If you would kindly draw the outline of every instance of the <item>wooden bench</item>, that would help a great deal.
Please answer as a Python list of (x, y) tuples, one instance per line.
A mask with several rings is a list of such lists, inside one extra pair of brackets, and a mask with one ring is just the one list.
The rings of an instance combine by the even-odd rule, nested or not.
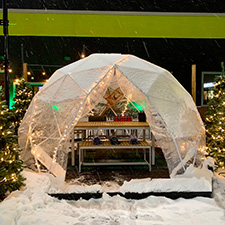
[[(130, 144), (129, 141), (120, 141), (122, 142), (118, 145), (113, 145), (109, 142), (111, 141), (104, 141), (102, 145), (94, 145), (92, 141), (83, 141), (80, 143), (79, 150), (79, 172), (81, 172), (81, 169), (82, 165), (87, 166), (91, 166), (110, 165), (148, 165), (149, 169), (150, 172), (151, 170), (151, 142), (144, 141), (140, 141), (140, 144)], [(119, 162), (121, 161), (113, 162), (103, 162), (85, 163), (84, 160), (84, 156), (83, 151), (88, 149), (90, 150), (113, 149), (126, 149), (130, 150), (135, 149), (143, 149), (144, 151), (144, 162)], [(149, 159), (147, 162), (146, 155), (146, 149), (150, 150), (149, 151)]]

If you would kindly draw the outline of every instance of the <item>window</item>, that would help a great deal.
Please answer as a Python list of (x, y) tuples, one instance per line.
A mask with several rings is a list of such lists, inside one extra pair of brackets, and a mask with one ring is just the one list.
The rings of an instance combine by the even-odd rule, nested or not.
[(202, 106), (207, 105), (208, 101), (212, 98), (212, 88), (214, 87), (215, 79), (221, 76), (221, 72), (202, 72), (202, 89), (201, 100), (201, 104)]

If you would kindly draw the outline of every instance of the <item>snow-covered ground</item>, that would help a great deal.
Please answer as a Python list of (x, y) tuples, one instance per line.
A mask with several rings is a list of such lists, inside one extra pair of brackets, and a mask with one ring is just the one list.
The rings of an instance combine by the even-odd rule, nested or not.
[[(0, 225), (92, 225), (132, 225), (136, 224), (161, 225), (161, 224), (172, 225), (180, 224), (185, 225), (225, 225), (225, 178), (221, 176), (213, 176), (213, 198), (208, 198), (198, 197), (191, 199), (186, 199), (180, 198), (176, 200), (172, 200), (164, 197), (157, 197), (151, 196), (145, 199), (139, 200), (128, 200), (119, 196), (111, 197), (104, 193), (102, 199), (96, 199), (72, 201), (60, 200), (49, 196), (47, 193), (65, 192), (78, 191), (82, 192), (89, 191), (97, 191), (105, 189), (108, 187), (108, 191), (116, 188), (121, 191), (134, 190), (147, 187), (148, 180), (136, 180), (126, 183), (121, 187), (107, 183), (103, 188), (97, 185), (89, 187), (83, 186), (76, 187), (68, 184), (58, 183), (57, 179), (49, 174), (39, 174), (26, 170), (23, 173), (26, 178), (26, 186), (23, 190), (14, 192), (9, 195), (7, 199), (0, 203)], [(194, 171), (190, 169), (186, 176), (192, 179), (191, 175)], [(177, 178), (174, 184), (180, 179), (181, 183), (184, 182), (183, 178)], [(197, 178), (195, 172), (195, 179), (191, 180), (195, 183)], [(197, 171), (197, 175), (201, 175), (201, 171)], [(202, 184), (206, 182), (199, 182)]]

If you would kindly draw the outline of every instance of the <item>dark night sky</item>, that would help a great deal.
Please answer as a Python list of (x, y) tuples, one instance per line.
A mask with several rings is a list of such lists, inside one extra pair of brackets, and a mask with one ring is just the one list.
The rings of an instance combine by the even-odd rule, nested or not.
[(115, 11), (137, 11), (172, 12), (225, 12), (225, 7), (224, 0), (12, 0), (8, 0), (8, 4), (9, 8), (37, 9), (55, 9), (78, 10), (92, 10)]
[[(165, 68), (173, 73), (173, 74), (190, 93), (191, 89), (191, 64), (197, 64), (197, 80), (198, 100), (197, 104), (200, 104), (201, 71), (221, 71), (220, 62), (225, 60), (225, 39), (182, 39), (150, 38), (146, 39), (142, 38), (100, 38), (50, 37), (9, 37), (9, 44), (10, 62), (15, 68), (16, 74), (20, 74), (21, 60), (20, 45), (24, 43), (25, 61), (31, 64), (51, 64), (64, 65), (79, 59), (79, 55), (82, 51), (82, 47), (85, 43), (89, 50), (85, 51), (89, 54), (97, 52), (109, 52), (129, 54), (133, 54)], [(147, 0), (98, 0), (93, 1), (87, 0), (73, 0), (69, 1), (63, 0), (19, 0), (8, 1), (8, 8), (45, 9), (78, 10), (130, 11), (174, 12), (225, 12), (225, 4), (223, 0), (188, 0), (184, 1), (172, 0), (165, 1)], [(0, 39), (0, 51), (3, 52), (2, 36)], [(64, 56), (70, 56), (72, 61), (65, 61)], [(146, 45), (149, 55), (149, 57), (146, 51), (143, 45)]]

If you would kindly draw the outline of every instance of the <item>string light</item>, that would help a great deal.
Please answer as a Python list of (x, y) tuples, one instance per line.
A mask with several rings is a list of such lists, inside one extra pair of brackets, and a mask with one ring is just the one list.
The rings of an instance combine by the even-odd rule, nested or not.
[(122, 111), (122, 115), (123, 117), (125, 112), (126, 112), (128, 104), (129, 104), (129, 99), (127, 98), (124, 110)]
[[(17, 109), (13, 112), (7, 108), (8, 107), (1, 104), (0, 107), (0, 114), (1, 120), (0, 129), (1, 143), (3, 139), (4, 140), (1, 151), (0, 152), (0, 167), (5, 169), (0, 171), (0, 175), (2, 179), (0, 181), (1, 183), (4, 182), (1, 186), (1, 196), (4, 196), (8, 191), (10, 192), (15, 190), (18, 189), (23, 182), (22, 176), (17, 177), (17, 175), (22, 169), (22, 162), (19, 155), (18, 148), (17, 139), (15, 133), (15, 126), (17, 123), (17, 121), (12, 121), (12, 117), (14, 113), (18, 113)], [(14, 184), (19, 178), (19, 183)], [(7, 186), (3, 186), (6, 184), (3, 184), (7, 182)], [(9, 70), (10, 73), (13, 70)], [(16, 80), (16, 83), (20, 81)], [(18, 83), (17, 88), (19, 85)]]
[(207, 155), (208, 155), (214, 158), (216, 163), (217, 167), (221, 167), (224, 168), (225, 158), (223, 145), (225, 137), (224, 133), (225, 129), (224, 124), (224, 109), (225, 103), (224, 98), (223, 100), (225, 94), (224, 90), (224, 86), (220, 84), (225, 84), (225, 80), (223, 76), (219, 78), (219, 80), (215, 83), (215, 87), (212, 91), (212, 97), (210, 102), (209, 100), (209, 104), (208, 115), (206, 118), (207, 145), (208, 145), (206, 149), (207, 151)]

